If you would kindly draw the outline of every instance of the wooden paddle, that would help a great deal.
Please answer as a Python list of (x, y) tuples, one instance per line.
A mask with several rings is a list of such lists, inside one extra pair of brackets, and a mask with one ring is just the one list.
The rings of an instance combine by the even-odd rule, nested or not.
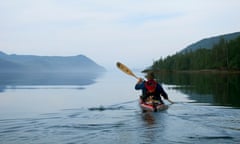
[(125, 73), (129, 75), (135, 77), (133, 78), (139, 79), (127, 66), (119, 62), (116, 63), (116, 64), (118, 68), (124, 72)]
[[(119, 69), (125, 73), (129, 75), (135, 77), (133, 78), (139, 79), (139, 77), (138, 77), (125, 65), (119, 62), (116, 63), (116, 64)], [(169, 102), (173, 104), (174, 102), (169, 99), (168, 100)]]

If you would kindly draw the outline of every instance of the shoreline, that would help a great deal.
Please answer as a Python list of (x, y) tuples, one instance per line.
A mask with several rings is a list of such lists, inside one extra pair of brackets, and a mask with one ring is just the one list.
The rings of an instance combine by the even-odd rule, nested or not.
[(207, 69), (203, 70), (192, 70), (180, 71), (176, 71), (174, 72), (183, 73), (213, 73), (228, 74), (240, 74), (240, 71), (232, 70), (216, 70)]
[[(161, 73), (203, 73), (212, 74), (210, 73), (215, 74), (240, 74), (240, 70), (224, 70), (208, 69), (205, 69), (201, 70), (153, 70), (154, 72)], [(145, 70), (141, 72), (145, 73), (147, 72), (151, 70)]]

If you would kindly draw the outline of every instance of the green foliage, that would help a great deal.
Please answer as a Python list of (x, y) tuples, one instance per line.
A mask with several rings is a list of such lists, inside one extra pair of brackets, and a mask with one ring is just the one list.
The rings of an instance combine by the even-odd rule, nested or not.
[(220, 40), (218, 44), (214, 45), (212, 49), (201, 48), (197, 50), (188, 52), (186, 53), (177, 53), (171, 56), (169, 56), (164, 59), (161, 58), (153, 63), (152, 68), (154, 70), (164, 70), (173, 71), (178, 70), (182, 71), (189, 70), (204, 70), (208, 69), (221, 70), (240, 70), (240, 37), (237, 38), (233, 40), (227, 41), (225, 41), (222, 37)]

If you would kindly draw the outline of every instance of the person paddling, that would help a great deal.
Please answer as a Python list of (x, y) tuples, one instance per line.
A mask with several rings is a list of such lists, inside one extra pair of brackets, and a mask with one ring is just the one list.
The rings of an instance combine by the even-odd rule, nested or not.
[(167, 94), (164, 90), (162, 86), (154, 80), (154, 73), (152, 72), (148, 72), (146, 76), (147, 80), (148, 81), (146, 81), (141, 78), (138, 79), (138, 81), (135, 86), (135, 90), (142, 90), (142, 96), (140, 97), (143, 102), (145, 102), (150, 99), (158, 101), (162, 104), (164, 104), (164, 102), (162, 100), (161, 96), (165, 99), (169, 101), (170, 103), (174, 103), (168, 99), (168, 95)]

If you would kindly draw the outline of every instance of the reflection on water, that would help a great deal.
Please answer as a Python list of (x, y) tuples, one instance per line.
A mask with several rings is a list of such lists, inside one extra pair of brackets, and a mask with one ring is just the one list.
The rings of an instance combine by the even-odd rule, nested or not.
[(38, 85), (64, 85), (89, 85), (95, 83), (95, 79), (101, 75), (103, 73), (95, 73), (91, 72), (87, 73), (61, 73), (57, 72), (59, 73), (0, 73), (0, 92), (2, 92), (7, 88), (9, 88), (9, 85), (13, 90), (15, 86), (24, 86), (29, 85), (27, 86)]
[(239, 100), (240, 92), (239, 86), (240, 84), (240, 75), (236, 74), (232, 74), (210, 73), (211, 74), (204, 73), (162, 73), (157, 75), (158, 80), (166, 84), (173, 85), (177, 85), (174, 88), (189, 96), (190, 98), (194, 100), (198, 103), (210, 103), (216, 105), (232, 106), (236, 107), (240, 107), (240, 98)]
[(150, 126), (154, 124), (155, 124), (155, 119), (153, 115), (153, 113), (149, 112), (145, 112), (147, 113), (143, 113), (143, 120)]
[[(194, 84), (209, 78), (196, 79), (190, 76), (186, 76), (189, 83), (183, 81), (187, 79), (172, 79), (175, 85), (163, 85), (172, 100), (177, 103), (170, 105), (169, 103), (169, 108), (158, 113), (143, 113), (138, 105), (138, 100), (139, 92), (134, 90), (134, 85), (136, 80), (118, 73), (110, 74), (108, 73), (95, 80), (92, 76), (89, 81), (85, 82), (83, 77), (75, 77), (73, 81), (71, 76), (61, 77), (54, 79), (49, 78), (44, 80), (37, 78), (40, 82), (32, 82), (29, 80), (21, 78), (7, 79), (1, 76), (1, 85), (5, 87), (0, 94), (0, 143), (6, 144), (47, 143), (51, 143), (76, 144), (80, 143), (93, 144), (97, 143), (112, 144), (123, 144), (121, 143), (134, 144), (139, 143), (143, 144), (147, 143), (156, 144), (163, 143), (169, 144), (182, 143), (186, 144), (219, 143), (229, 143), (238, 144), (240, 140), (239, 136), (240, 132), (240, 116), (239, 109), (230, 107), (220, 106), (210, 106), (202, 103), (203, 102), (216, 104), (216, 99), (214, 95), (205, 89), (201, 89)], [(210, 85), (209, 91), (214, 88)], [(61, 81), (58, 79), (64, 79), (65, 81)], [(84, 82), (86, 86), (79, 82)], [(190, 102), (195, 99), (195, 103)], [(31, 80), (35, 80), (33, 76)], [(163, 82), (168, 84), (168, 81)]]

